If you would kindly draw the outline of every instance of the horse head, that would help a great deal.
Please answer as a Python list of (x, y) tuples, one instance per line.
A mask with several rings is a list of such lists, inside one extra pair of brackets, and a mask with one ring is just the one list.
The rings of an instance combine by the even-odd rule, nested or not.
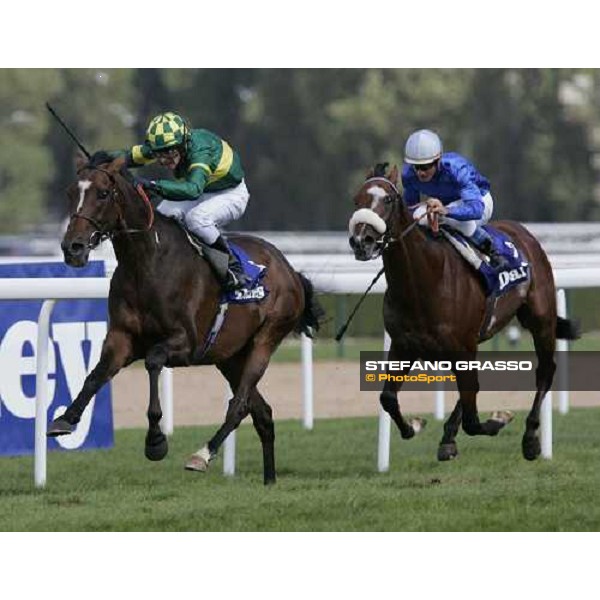
[[(78, 180), (69, 186), (67, 193), (71, 206), (75, 208), (71, 215), (69, 223), (61, 244), (65, 262), (72, 267), (82, 267), (87, 264), (90, 251), (98, 246), (103, 241), (120, 232), (131, 231), (128, 227), (134, 219), (139, 222), (139, 216), (130, 217), (131, 209), (128, 199), (136, 195), (136, 191), (129, 179), (125, 166), (125, 158), (118, 158), (102, 166), (91, 166), (82, 158), (77, 160)], [(152, 208), (146, 198), (145, 219), (151, 226), (152, 218), (148, 219), (148, 214), (152, 215)]]
[(350, 245), (353, 250), (357, 260), (365, 261), (377, 258), (381, 253), (389, 236), (392, 223), (392, 216), (401, 199), (401, 195), (397, 188), (398, 176), (398, 170), (395, 165), (388, 174), (386, 172), (388, 163), (380, 163), (368, 172), (365, 180), (354, 199), (354, 203), (357, 209), (353, 214), (349, 223)]

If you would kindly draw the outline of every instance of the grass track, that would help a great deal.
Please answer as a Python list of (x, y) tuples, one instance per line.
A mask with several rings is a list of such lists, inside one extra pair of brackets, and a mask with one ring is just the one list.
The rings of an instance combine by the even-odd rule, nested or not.
[(0, 458), (0, 530), (106, 531), (155, 530), (313, 531), (364, 530), (427, 531), (464, 530), (507, 531), (600, 530), (600, 504), (597, 499), (600, 488), (600, 409), (576, 409), (566, 416), (555, 415), (555, 459), (528, 463), (520, 456), (520, 439), (525, 425), (522, 413), (497, 438), (458, 438), (460, 457), (452, 463), (439, 463), (434, 459), (442, 425), (432, 420), (423, 434), (407, 443), (394, 435), (390, 473), (375, 473), (377, 424), (375, 419), (318, 420), (314, 432), (305, 432), (297, 422), (278, 422), (276, 444), (279, 480), (275, 487), (262, 486), (262, 459), (258, 440), (251, 426), (241, 426), (238, 437), (238, 476), (225, 479), (220, 458), (211, 464), (211, 471), (205, 475), (186, 472), (181, 468), (185, 457), (205, 440), (214, 428), (177, 428), (168, 457), (160, 463), (149, 463), (143, 456), (143, 430), (117, 430), (114, 450), (49, 454), (48, 486), (42, 491), (32, 489), (32, 457)]

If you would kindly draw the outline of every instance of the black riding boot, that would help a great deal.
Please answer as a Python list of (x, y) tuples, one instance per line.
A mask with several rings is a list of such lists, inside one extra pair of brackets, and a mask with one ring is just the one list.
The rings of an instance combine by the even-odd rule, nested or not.
[(509, 268), (509, 263), (500, 253), (494, 245), (491, 237), (483, 228), (478, 227), (475, 234), (470, 238), (474, 245), (490, 258), (490, 264), (497, 272), (505, 270)]
[(229, 255), (227, 277), (225, 281), (220, 282), (225, 291), (230, 291), (247, 287), (251, 282), (251, 280), (244, 272), (241, 264), (235, 255), (231, 250), (227, 242), (221, 234), (210, 247), (225, 253)]

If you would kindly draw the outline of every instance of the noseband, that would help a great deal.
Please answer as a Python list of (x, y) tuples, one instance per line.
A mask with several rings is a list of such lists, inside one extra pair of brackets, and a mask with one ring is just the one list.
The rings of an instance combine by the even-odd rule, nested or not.
[[(88, 248), (94, 249), (102, 242), (107, 239), (111, 239), (115, 236), (122, 233), (133, 233), (146, 232), (150, 230), (153, 224), (154, 218), (154, 212), (151, 204), (141, 185), (135, 186), (136, 191), (145, 204), (149, 215), (148, 220), (148, 224), (145, 229), (134, 229), (126, 228), (118, 230), (109, 230), (97, 220), (92, 217), (76, 212), (70, 215), (70, 220), (77, 219), (82, 219), (89, 222), (96, 228), (91, 234), (88, 243)], [(78, 171), (79, 172), (86, 169), (100, 171), (106, 174), (110, 181), (112, 186), (108, 193), (109, 201), (115, 203), (118, 214), (118, 221), (124, 223), (124, 219), (121, 207), (118, 201), (119, 189), (114, 175), (109, 171), (101, 167), (87, 165)]]

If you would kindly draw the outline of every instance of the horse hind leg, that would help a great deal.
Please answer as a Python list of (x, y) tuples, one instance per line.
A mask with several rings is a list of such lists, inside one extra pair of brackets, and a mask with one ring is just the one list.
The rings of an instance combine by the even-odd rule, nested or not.
[(538, 365), (536, 369), (536, 392), (531, 410), (526, 419), (526, 429), (522, 439), (522, 452), (525, 460), (535, 460), (541, 454), (541, 446), (538, 435), (538, 431), (540, 423), (540, 412), (543, 401), (552, 384), (556, 367), (554, 356), (556, 339), (555, 330), (555, 319), (551, 317), (546, 319), (535, 317), (529, 307), (525, 306), (518, 312), (517, 316), (521, 324), (530, 331), (533, 337), (535, 349), (538, 360)]
[[(246, 352), (245, 349), (225, 362), (216, 365), (219, 370), (228, 382), (232, 392), (235, 394), (238, 388), (243, 368), (246, 358)], [(216, 456), (217, 452), (209, 449), (207, 442), (202, 447), (190, 456), (188, 458), (184, 466), (185, 470), (200, 472), (206, 472), (210, 463)], [(228, 415), (231, 404), (229, 402), (228, 409)]]
[(462, 410), (462, 426), (465, 433), (470, 436), (483, 435), (490, 436), (494, 436), (512, 420), (512, 413), (508, 412), (498, 411), (487, 421), (481, 422), (478, 413), (476, 401), (477, 395), (479, 388), (478, 376), (476, 371), (468, 371), (456, 370), (455, 372)]
[(263, 453), (263, 460), (264, 482), (265, 485), (276, 483), (275, 456), (274, 448), (275, 434), (274, 425), (271, 408), (259, 391), (255, 388), (252, 393), (250, 403), (250, 411), (255, 429), (261, 442)]
[(239, 426), (241, 422), (248, 414), (252, 412), (253, 422), (263, 445), (264, 475), (265, 483), (273, 483), (275, 479), (274, 454), (274, 429), (272, 421), (271, 410), (262, 397), (260, 402), (256, 394), (260, 395), (256, 389), (256, 385), (264, 373), (270, 359), (273, 349), (271, 344), (265, 342), (261, 343), (255, 339), (249, 348), (218, 367), (229, 382), (234, 395), (229, 402), (225, 421), (208, 443), (190, 457), (184, 466), (188, 470), (206, 472), (209, 463), (216, 455), (220, 447), (228, 435)]

